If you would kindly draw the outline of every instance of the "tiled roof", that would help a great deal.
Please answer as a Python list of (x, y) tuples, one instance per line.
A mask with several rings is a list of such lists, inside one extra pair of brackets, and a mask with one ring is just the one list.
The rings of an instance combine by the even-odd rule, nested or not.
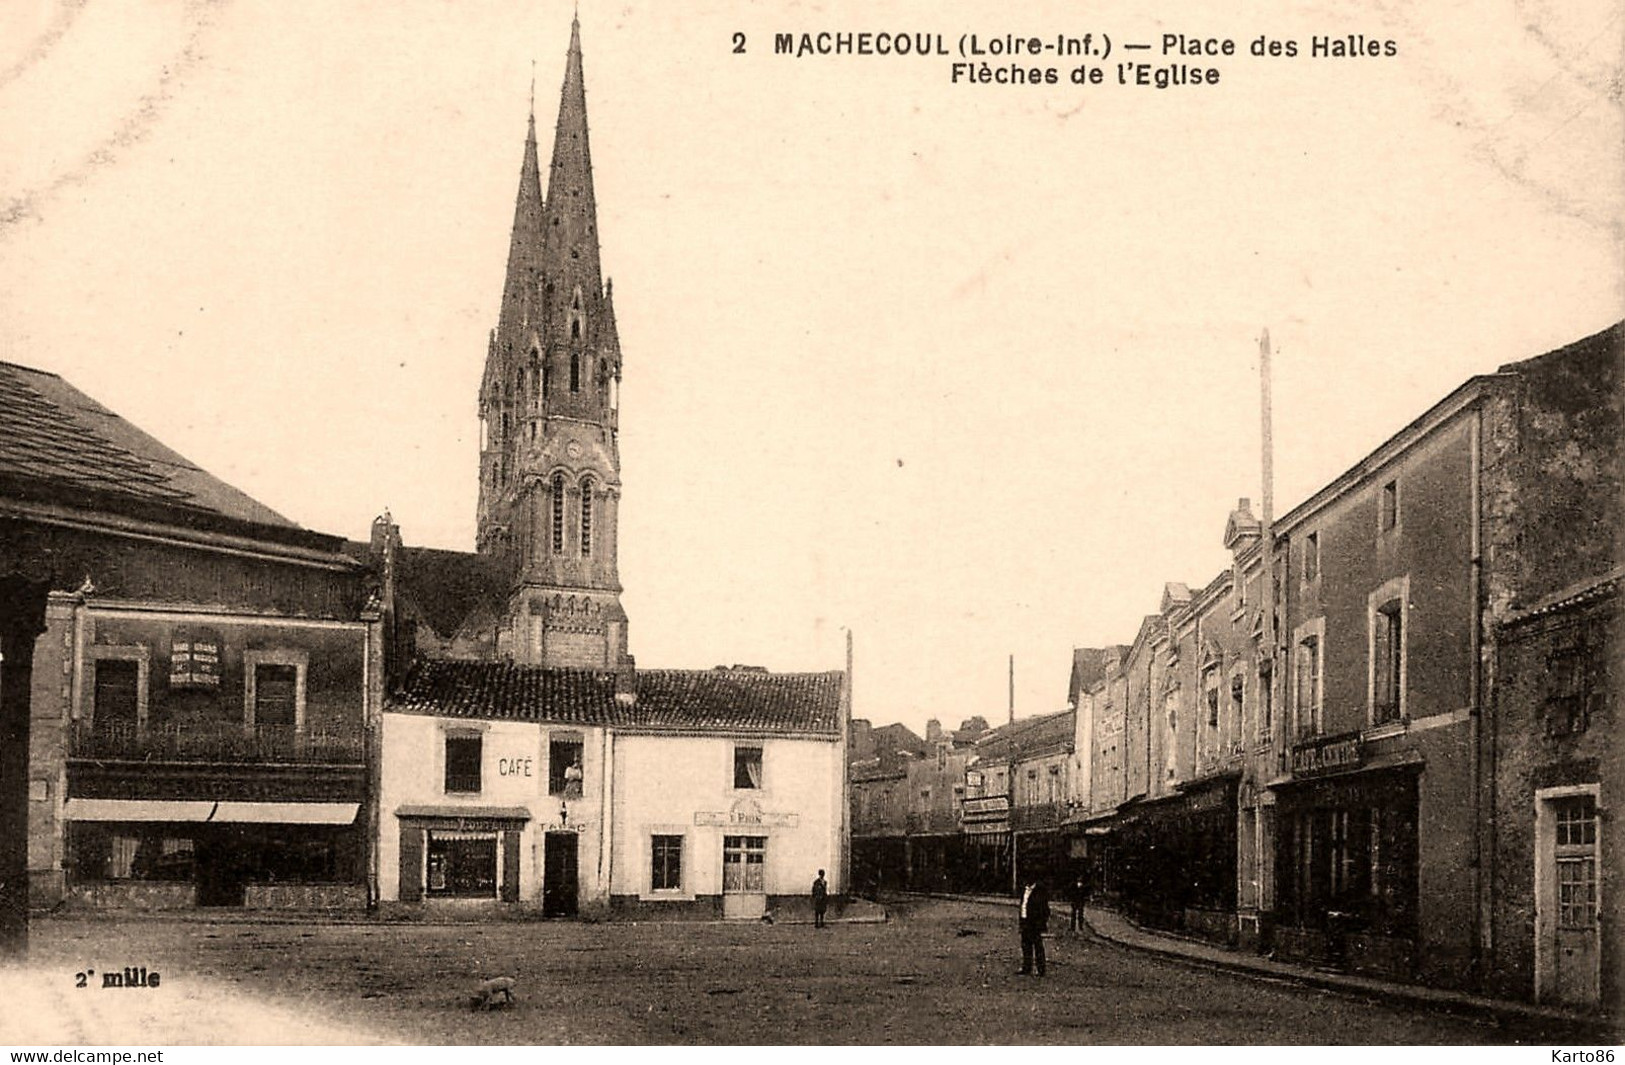
[(72, 386), (57, 375), (9, 363), (0, 363), (0, 491), (18, 497), (89, 506), (140, 517), (179, 513), (192, 519), (220, 518), (299, 532), (288, 519), (206, 472)]
[(737, 669), (637, 671), (636, 726), (643, 728), (679, 730), (698, 729), (741, 730), (769, 732), (806, 732), (838, 734), (841, 728), (841, 674), (837, 672), (811, 673), (777, 673)]
[(635, 698), (617, 697), (617, 675), (611, 671), (537, 668), (500, 663), (436, 661), (420, 661), (409, 674), (403, 690), (391, 699), (391, 710), (442, 716), (551, 722), (629, 729), (678, 732), (815, 733), (837, 736), (841, 727), (841, 673), (773, 673), (749, 669), (683, 670), (638, 670), (625, 690)]
[(1577, 583), (1546, 597), (1525, 609), (1513, 612), (1501, 624), (1505, 626), (1514, 626), (1538, 618), (1557, 613), (1617, 594), (1625, 577), (1625, 566)]

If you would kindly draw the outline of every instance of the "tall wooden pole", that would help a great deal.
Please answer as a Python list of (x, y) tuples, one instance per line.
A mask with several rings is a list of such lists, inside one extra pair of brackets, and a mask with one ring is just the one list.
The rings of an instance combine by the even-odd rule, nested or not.
[[(1264, 766), (1255, 766), (1255, 773), (1266, 779), (1274, 775), (1274, 761), (1280, 748), (1276, 738), (1282, 735), (1284, 698), (1277, 698), (1276, 693), (1283, 690), (1283, 664), (1277, 660), (1278, 641), (1276, 629), (1277, 597), (1273, 523), (1273, 432), (1271, 344), (1267, 326), (1262, 332), (1259, 343), (1261, 422), (1261, 565), (1264, 594), (1264, 654), (1270, 665), (1267, 699), (1272, 710), (1269, 744)], [(1266, 821), (1261, 793), (1255, 788), (1253, 822), (1255, 905), (1259, 912), (1273, 909), (1273, 875), (1266, 876), (1266, 862), (1273, 852), (1273, 839), (1266, 839)]]

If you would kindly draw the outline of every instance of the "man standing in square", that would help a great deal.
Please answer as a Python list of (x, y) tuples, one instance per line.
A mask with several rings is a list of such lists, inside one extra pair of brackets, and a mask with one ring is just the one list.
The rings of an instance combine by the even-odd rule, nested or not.
[(1042, 938), (1046, 930), (1049, 917), (1049, 892), (1041, 878), (1029, 879), (1023, 890), (1020, 902), (1019, 921), (1022, 955), (1022, 966), (1017, 975), (1032, 974), (1036, 958), (1036, 973), (1041, 977), (1045, 975), (1046, 967), (1045, 949)]
[(812, 885), (811, 891), (815, 920), (815, 928), (825, 928), (825, 917), (828, 893), (824, 870), (820, 869), (817, 876)]

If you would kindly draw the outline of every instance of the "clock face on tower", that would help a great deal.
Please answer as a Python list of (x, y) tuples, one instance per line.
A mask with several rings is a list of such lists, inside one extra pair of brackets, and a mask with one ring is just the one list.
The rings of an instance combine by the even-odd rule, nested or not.
[(583, 452), (581, 445), (575, 441), (571, 441), (565, 446), (566, 454), (572, 459), (579, 459)]

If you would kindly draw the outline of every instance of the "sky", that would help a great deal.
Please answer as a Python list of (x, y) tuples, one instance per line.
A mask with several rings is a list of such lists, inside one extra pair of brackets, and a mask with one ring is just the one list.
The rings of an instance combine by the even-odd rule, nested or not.
[[(1625, 316), (1622, 8), (1611, 0), (1229, 4), (1191, 15), (1152, 2), (581, 2), (580, 15), (604, 272), (613, 279), (622, 350), (620, 570), (633, 652), (643, 667), (750, 663), (781, 670), (841, 669), (847, 629), (854, 638), (854, 714), (878, 723), (1004, 719), (1008, 657), (1015, 656), (1017, 717), (1063, 709), (1072, 647), (1129, 642), (1168, 580), (1203, 586), (1228, 563), (1221, 532), (1238, 497), (1261, 497), (1257, 341), (1266, 327), (1274, 343), (1275, 508), (1286, 512), (1469, 377), (1589, 335)], [(542, 152), (550, 145), (569, 34), (571, 3), (16, 0), (0, 10), (0, 359), (53, 370), (205, 468), (307, 527), (359, 539), (387, 506), (412, 544), (472, 550), (477, 468), (477, 389), (500, 295), (532, 82)], [(1054, 86), (954, 82), (955, 57), (774, 55), (775, 33), (929, 32), (956, 51), (964, 35), (1110, 38), (1111, 57), (1021, 59), (1059, 72)], [(1218, 69), (1219, 84), (1144, 87), (1115, 84), (1121, 61)], [(1393, 56), (1312, 57), (1311, 37), (1356, 35), (1395, 43)], [(1236, 42), (1228, 58), (1163, 53), (1163, 34)], [(1297, 42), (1297, 57), (1250, 55), (1257, 38)], [(1105, 81), (1073, 85), (1070, 71), (1086, 61)]]

